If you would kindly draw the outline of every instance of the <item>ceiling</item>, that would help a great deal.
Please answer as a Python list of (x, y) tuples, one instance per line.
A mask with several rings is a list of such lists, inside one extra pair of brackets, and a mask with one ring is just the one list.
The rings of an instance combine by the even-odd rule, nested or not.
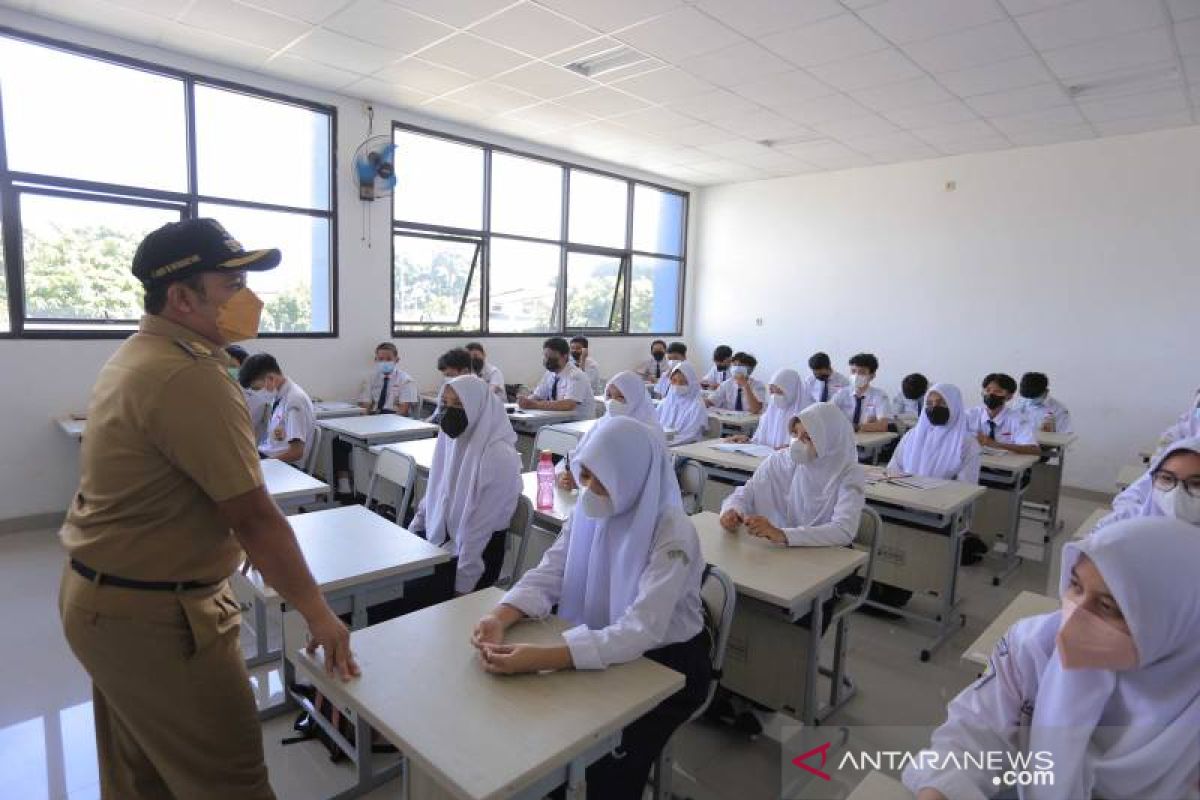
[[(1200, 107), (1200, 0), (474, 0), (0, 0), (0, 4), (360, 98), (396, 105), (642, 169), (696, 186), (1085, 139), (1194, 124)], [(587, 79), (564, 66), (626, 45), (626, 65)]]

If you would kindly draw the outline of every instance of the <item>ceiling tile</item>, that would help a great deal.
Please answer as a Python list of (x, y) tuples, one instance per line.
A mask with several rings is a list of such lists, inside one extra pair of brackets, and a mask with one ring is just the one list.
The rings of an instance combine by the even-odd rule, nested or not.
[(838, 120), (814, 124), (812, 127), (819, 132), (839, 140), (859, 136), (874, 136), (897, 132), (899, 128), (891, 122), (878, 115), (872, 115), (842, 120)]
[(598, 37), (594, 31), (551, 11), (529, 3), (523, 3), (478, 23), (471, 28), (472, 32), (492, 41), (539, 58), (571, 47)]
[(842, 120), (872, 115), (870, 111), (846, 95), (838, 94), (820, 98), (815, 98), (775, 109), (780, 113), (805, 125), (813, 125), (826, 122)]
[(1037, 146), (1084, 140), (1095, 138), (1095, 133), (1091, 126), (1085, 124), (1058, 128), (1038, 129), (1009, 134), (1008, 138), (1017, 146)]
[(858, 15), (873, 28), (891, 41), (898, 44), (922, 40), (1003, 19), (1005, 15), (995, 0), (890, 0), (862, 10)]
[(252, 8), (227, 0), (197, 0), (181, 18), (180, 22), (206, 31), (273, 50), (281, 49), (312, 28), (308, 25), (273, 13)]
[(894, 49), (886, 49), (840, 61), (809, 67), (808, 71), (817, 78), (837, 88), (845, 91), (861, 89), (913, 79), (923, 75), (922, 71), (900, 52)]
[(1072, 0), (1000, 0), (1008, 12), (1013, 15), (1018, 15), (1031, 13), (1063, 5), (1074, 1)]
[(1030, 49), (1023, 36), (1010, 20), (986, 24), (966, 30), (907, 45), (903, 48), (910, 57), (927, 70), (935, 73), (963, 69), (974, 66), (1007, 60), (1030, 54)]
[(780, 139), (807, 132), (806, 128), (798, 123), (769, 110), (764, 109), (746, 114), (740, 114), (724, 119), (713, 120), (715, 125), (740, 136), (756, 141)]
[(678, 64), (683, 69), (719, 86), (729, 87), (793, 70), (793, 66), (754, 42), (741, 42), (730, 47), (684, 60)]
[(700, 123), (690, 127), (671, 131), (665, 135), (670, 140), (687, 146), (697, 146), (729, 140), (729, 132), (709, 124)]
[(529, 62), (525, 56), (467, 33), (461, 33), (422, 51), (419, 55), (424, 59), (481, 78), (487, 78)]
[(350, 71), (366, 74), (372, 73), (395, 61), (400, 57), (399, 53), (370, 44), (318, 27), (287, 50), (289, 54)]
[(50, 4), (33, 6), (36, 13), (139, 41), (153, 44), (158, 42), (168, 27), (180, 27), (165, 17), (115, 5), (103, 0), (82, 0), (65, 4)]
[(688, 58), (735, 44), (741, 38), (725, 26), (693, 8), (685, 6), (621, 31), (617, 38), (645, 52), (671, 62), (677, 63)]
[(760, 39), (762, 44), (784, 58), (799, 66), (811, 66), (887, 48), (888, 43), (853, 15), (845, 14), (800, 27), (771, 34)]
[[(111, 0), (111, 5), (108, 1), (100, 4), (106, 6), (116, 6), (121, 8), (173, 19), (190, 6), (190, 0)], [(32, 4), (32, 10), (41, 13), (51, 8), (78, 4), (74, 3), (67, 4), (44, 0), (35, 0)], [(31, 5), (28, 1), (18, 3), (4, 3), (8, 5), (28, 10)]]
[(776, 31), (797, 27), (841, 14), (844, 10), (836, 0), (805, 0), (801, 3), (794, 0), (698, 0), (696, 6), (706, 13), (747, 36), (757, 37)]
[(975, 96), (968, 99), (967, 104), (978, 113), (985, 116), (1002, 116), (1030, 112), (1070, 104), (1071, 100), (1058, 83), (1045, 83), (1033, 86)]
[(992, 125), (1006, 135), (1022, 133), (1032, 131), (1067, 127), (1085, 124), (1087, 121), (1074, 106), (1061, 107), (989, 119)]
[(646, 108), (646, 102), (634, 96), (605, 87), (597, 87), (558, 98), (557, 103), (599, 117), (606, 117), (628, 113)]
[(912, 130), (915, 136), (940, 149), (944, 144), (979, 139), (989, 139), (998, 135), (995, 129), (982, 120), (971, 121)]
[(1043, 56), (1048, 66), (1062, 79), (1072, 79), (1120, 70), (1132, 70), (1175, 60), (1175, 50), (1167, 27), (1146, 30), (1045, 52)]
[(1178, 22), (1194, 18), (1200, 17), (1200, 3), (1195, 0), (1167, 0), (1167, 4), (1173, 19)]
[(1087, 99), (1080, 97), (1077, 102), (1079, 108), (1088, 119), (1094, 122), (1107, 122), (1128, 118), (1172, 115), (1187, 112), (1189, 108), (1188, 98), (1181, 87), (1162, 91), (1118, 97)]
[(357, 73), (325, 65), (285, 53), (269, 61), (264, 68), (268, 73), (304, 84), (331, 90), (338, 90), (360, 80), (363, 76)]
[(536, 0), (540, 5), (553, 9), (574, 19), (581, 23), (606, 33), (627, 27), (683, 6), (683, 0), (604, 0), (600, 3), (596, 0)]
[(634, 94), (654, 103), (669, 103), (681, 101), (714, 90), (713, 85), (675, 67), (665, 67), (617, 82), (614, 86), (624, 91)]
[(544, 99), (551, 99), (585, 89), (594, 84), (581, 76), (564, 68), (537, 61), (533, 61), (523, 66), (497, 76), (494, 81), (536, 95)]
[[(274, 12), (315, 24), (319, 24), (346, 5), (346, 0), (244, 0), (243, 4)], [(175, 3), (163, 3), (158, 0), (140, 0), (143, 4), (150, 5), (167, 6)]]
[(441, 98), (436, 98), (420, 106), (420, 110), (446, 119), (473, 124), (480, 124), (490, 115), (475, 107), (452, 100)]
[(954, 155), (977, 154), (992, 151), (1011, 149), (1012, 145), (1007, 138), (997, 135), (985, 136), (985, 137), (956, 140), (936, 145), (938, 150), (947, 155)]
[(508, 113), (506, 117), (513, 118), (543, 127), (549, 130), (554, 130), (593, 121), (593, 117), (573, 109), (567, 108), (552, 102), (547, 102), (541, 104), (527, 107)]
[(704, 121), (712, 121), (758, 110), (758, 106), (742, 97), (722, 89), (719, 89), (670, 105), (677, 111)]
[(1182, 59), (1187, 80), (1194, 86), (1200, 86), (1200, 56), (1190, 56)]
[(360, 80), (340, 90), (343, 94), (369, 101), (385, 103), (403, 108), (414, 108), (432, 99), (432, 95), (418, 90), (389, 83), (369, 76)]
[(1180, 54), (1184, 56), (1193, 56), (1200, 55), (1200, 17), (1192, 20), (1175, 25), (1174, 30), (1178, 42)]
[(732, 91), (755, 102), (768, 107), (791, 104), (818, 97), (827, 96), (835, 92), (832, 88), (801, 70), (795, 70), (785, 73), (774, 75), (731, 87)]
[(419, 90), (434, 95), (438, 95), (459, 89), (475, 81), (472, 76), (428, 62), (416, 57), (408, 57), (375, 73), (375, 77), (385, 82)]
[(759, 169), (728, 160), (715, 160), (710, 162), (704, 162), (694, 165), (692, 168), (698, 171), (709, 174), (718, 180), (731, 182), (757, 180), (767, 177), (767, 173)]
[(697, 148), (672, 146), (672, 151), (671, 160), (673, 164), (685, 165), (689, 165), (711, 160), (711, 155), (702, 151)]
[(159, 41), (162, 47), (207, 58), (217, 62), (239, 66), (247, 66), (257, 70), (261, 70), (272, 55), (272, 51), (264, 48), (218, 34), (179, 24), (168, 24), (164, 28)]
[(485, 82), (471, 85), (446, 95), (446, 99), (466, 104), (492, 115), (499, 114), (539, 103), (539, 98), (499, 84)]
[(938, 81), (948, 89), (961, 97), (965, 97), (1034, 85), (1055, 80), (1054, 76), (1047, 70), (1040, 58), (1030, 55), (1015, 59), (958, 70), (942, 72), (937, 75)]
[(838, 169), (864, 165), (871, 162), (868, 157), (839, 142), (814, 142), (782, 147), (780, 149), (804, 161), (826, 169)]
[(906, 129), (921, 129), (970, 121), (978, 118), (976, 114), (961, 101), (953, 100), (947, 102), (888, 111), (883, 114), (886, 118)]
[(739, 161), (744, 163), (746, 158), (753, 157), (761, 157), (771, 152), (770, 148), (745, 139), (736, 139), (699, 147), (698, 149), (718, 157)]
[(431, 21), (381, 0), (358, 0), (325, 22), (322, 26), (336, 32), (378, 45), (392, 51), (411, 53), (453, 33), (454, 29), (440, 23)]
[(514, 0), (390, 0), (388, 1), (430, 18), (459, 28), (466, 27), (477, 22), (486, 17), (514, 4)]
[(933, 152), (926, 144), (909, 132), (894, 132), (881, 135), (848, 137), (843, 141), (846, 145), (856, 150), (873, 156), (880, 154), (891, 154), (907, 151)]
[(955, 99), (952, 95), (930, 77), (926, 76), (913, 80), (848, 92), (851, 97), (869, 109), (880, 112), (915, 106), (930, 105)]
[(637, 59), (623, 66), (591, 76), (591, 80), (601, 83), (612, 83), (661, 68), (665, 63), (649, 55), (631, 49), (624, 43), (611, 37), (602, 36), (547, 56), (545, 60), (556, 66), (568, 66), (577, 62), (586, 61), (620, 50), (628, 50), (630, 59)]
[(662, 106), (655, 106), (620, 116), (615, 122), (636, 131), (643, 131), (658, 134), (690, 127), (696, 124), (695, 120)]
[(1017, 22), (1034, 47), (1040, 50), (1059, 48), (1162, 25), (1167, 23), (1161, 4), (1157, 2), (1141, 2), (1126, 0), (1082, 0), (1020, 17)]
[(1130, 134), (1171, 128), (1188, 126), (1194, 124), (1192, 117), (1189, 113), (1181, 112), (1159, 116), (1127, 118), (1096, 122), (1095, 126), (1104, 136)]

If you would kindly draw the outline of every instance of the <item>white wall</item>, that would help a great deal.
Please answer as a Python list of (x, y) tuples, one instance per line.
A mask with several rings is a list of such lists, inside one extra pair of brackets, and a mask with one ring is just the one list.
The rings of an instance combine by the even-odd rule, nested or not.
[(801, 367), (814, 350), (827, 350), (841, 369), (855, 351), (872, 351), (881, 359), (880, 385), (897, 394), (902, 376), (913, 371), (956, 384), (973, 400), (984, 373), (1041, 370), (1051, 375), (1052, 392), (1070, 406), (1080, 441), (1068, 461), (1067, 484), (1111, 492), (1118, 467), (1128, 463), (1184, 410), (1200, 384), (1196, 312), (1200, 281), (1200, 126), (1164, 132), (704, 189), (700, 194), (695, 299), (689, 308), (702, 350), (723, 342), (757, 353), (765, 373), (782, 366)]
[[(78, 443), (68, 440), (51, 421), (53, 417), (86, 409), (91, 385), (104, 362), (119, 345), (120, 341), (0, 340), (0, 520), (65, 510), (78, 482)], [(449, 347), (463, 344), (465, 339), (391, 338), (389, 321), (389, 202), (377, 202), (371, 206), (374, 247), (362, 241), (362, 206), (344, 174), (339, 174), (339, 336), (335, 339), (267, 340), (246, 345), (252, 350), (265, 349), (276, 355), (290, 376), (316, 396), (330, 399), (350, 397), (356, 390), (377, 341), (394, 339), (400, 348), (403, 368), (413, 373), (424, 387), (433, 387), (440, 378), (435, 371), (435, 358)], [(75, 28), (13, 11), (0, 10), (0, 24), (298, 97), (338, 105), (338, 164), (348, 164), (356, 147), (367, 135), (367, 121), (363, 102)], [(393, 119), (497, 143), (684, 189), (688, 187), (634, 170), (376, 104), (375, 132), (388, 129)], [(491, 338), (486, 340), (490, 359), (500, 366), (509, 382), (532, 382), (540, 376), (541, 338)], [(595, 337), (591, 348), (605, 375), (628, 367), (645, 357), (651, 337)]]

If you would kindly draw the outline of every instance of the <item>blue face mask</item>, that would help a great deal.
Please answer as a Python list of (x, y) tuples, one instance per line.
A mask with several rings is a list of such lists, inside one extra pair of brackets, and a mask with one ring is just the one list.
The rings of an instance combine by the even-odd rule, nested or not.
[(386, 376), (392, 374), (395, 368), (395, 363), (388, 361), (381, 361), (376, 364), (378, 370), (381, 374)]
[(749, 373), (749, 368), (743, 365), (735, 365), (730, 368), (730, 373), (734, 376), (747, 376)]

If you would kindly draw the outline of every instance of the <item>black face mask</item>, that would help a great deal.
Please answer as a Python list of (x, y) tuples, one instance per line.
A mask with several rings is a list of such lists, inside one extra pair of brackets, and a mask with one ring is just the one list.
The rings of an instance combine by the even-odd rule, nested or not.
[(544, 361), (544, 365), (545, 369), (551, 372), (556, 372), (561, 369), (561, 365), (557, 359), (546, 358)]
[(584, 359), (584, 354), (580, 351), (573, 351), (571, 354), (572, 359), (578, 364), (582, 364)]
[(442, 431), (450, 438), (454, 439), (461, 435), (466, 429), (468, 424), (468, 419), (464, 409), (457, 407), (448, 406), (444, 408), (439, 421), (439, 425)]
[(950, 411), (948, 407), (944, 406), (931, 406), (925, 408), (925, 413), (931, 424), (938, 426), (943, 426), (947, 424), (950, 418)]
[(662, 361), (665, 355), (665, 351), (660, 351), (656, 350), (652, 352), (652, 356), (655, 361)]
[(829, 375), (815, 375), (816, 379), (822, 382), (827, 382), (831, 376)]
[(1004, 397), (1002, 396), (991, 394), (984, 394), (983, 399), (984, 404), (988, 409), (995, 410), (1000, 408), (1005, 405), (1006, 401)]

